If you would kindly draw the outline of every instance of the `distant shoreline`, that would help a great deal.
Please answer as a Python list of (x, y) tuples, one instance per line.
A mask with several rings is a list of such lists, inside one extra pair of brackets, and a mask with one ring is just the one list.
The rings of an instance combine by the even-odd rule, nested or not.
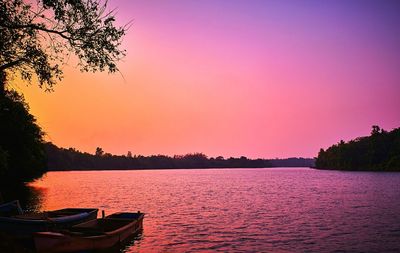
[(183, 155), (168, 156), (164, 155), (154, 155), (150, 156), (132, 155), (129, 151), (127, 155), (114, 155), (104, 152), (101, 148), (97, 148), (95, 154), (91, 154), (71, 148), (67, 149), (58, 147), (51, 143), (46, 143), (47, 163), (47, 167), (49, 171), (60, 171), (71, 170), (75, 171), (84, 170), (133, 170), (156, 169), (197, 169), (220, 168), (262, 168), (285, 167), (310, 167), (315, 165), (315, 159), (311, 158), (306, 158), (296, 157), (281, 159), (250, 159), (244, 156), (236, 158), (234, 157), (225, 158), (221, 156), (215, 157), (209, 157), (202, 153), (195, 153)]
[(384, 173), (396, 173), (400, 172), (400, 170), (377, 170), (359, 169), (351, 169), (353, 170), (348, 169), (344, 170), (344, 169), (324, 168), (310, 167), (312, 169), (323, 171), (332, 171), (349, 172), (365, 172)]
[(366, 172), (383, 173), (381, 172), (388, 173), (396, 173), (400, 172), (400, 171), (395, 171), (373, 170), (347, 170), (319, 168), (315, 167), (307, 166), (282, 166), (280, 167), (250, 167), (246, 168), (238, 167), (234, 168), (230, 167), (226, 167), (214, 168), (210, 167), (204, 168), (142, 168), (120, 169), (122, 168), (114, 169), (96, 169), (98, 168), (90, 169), (70, 169), (66, 170), (48, 169), (47, 173), (48, 172), (60, 172), (83, 171), (137, 171), (160, 170), (212, 170), (219, 169), (225, 170), (232, 169), (230, 170), (251, 169), (282, 169), (280, 168), (289, 169), (299, 169), (303, 168), (316, 170), (323, 171), (327, 171), (350, 172)]
[(66, 171), (64, 172), (73, 171), (134, 171), (155, 170), (203, 170), (224, 169), (230, 169), (234, 170), (239, 169), (275, 169), (284, 168), (288, 169), (303, 168), (318, 169), (313, 167), (305, 166), (282, 166), (280, 167), (233, 167), (235, 168), (229, 167), (215, 167), (195, 168), (141, 168), (121, 169), (122, 168), (114, 169), (96, 169), (98, 168), (90, 169), (70, 169), (66, 170), (48, 169), (47, 172), (61, 172)]

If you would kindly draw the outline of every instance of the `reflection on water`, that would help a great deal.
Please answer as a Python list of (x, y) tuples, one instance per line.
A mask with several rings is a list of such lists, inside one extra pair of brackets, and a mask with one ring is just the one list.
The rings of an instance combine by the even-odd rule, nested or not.
[(45, 196), (46, 188), (36, 186), (32, 185), (19, 185), (19, 186), (4, 188), (0, 190), (4, 202), (15, 200), (19, 200), (22, 207), (25, 211), (29, 212), (33, 212), (42, 210), (42, 204), (44, 196)]
[(105, 210), (107, 214), (119, 211), (142, 211), (146, 213), (143, 234), (135, 241), (125, 247), (124, 252), (318, 252), (400, 252), (400, 220), (397, 216), (400, 212), (400, 173), (341, 172), (283, 168), (279, 169), (154, 170), (140, 171), (51, 172), (34, 184), (40, 192), (36, 201), (42, 210), (48, 210), (69, 207), (97, 207)]

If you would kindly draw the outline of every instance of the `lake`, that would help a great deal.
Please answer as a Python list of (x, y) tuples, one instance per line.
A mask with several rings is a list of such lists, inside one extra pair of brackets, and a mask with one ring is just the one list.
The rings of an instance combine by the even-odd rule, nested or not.
[(28, 206), (32, 209), (47, 210), (69, 207), (98, 207), (108, 214), (119, 211), (141, 211), (146, 213), (143, 234), (125, 248), (123, 252), (400, 252), (400, 173), (352, 172), (324, 171), (305, 168), (272, 168), (270, 169), (217, 169), (114, 171), (94, 171), (50, 172), (41, 180), (33, 184), (36, 196)]

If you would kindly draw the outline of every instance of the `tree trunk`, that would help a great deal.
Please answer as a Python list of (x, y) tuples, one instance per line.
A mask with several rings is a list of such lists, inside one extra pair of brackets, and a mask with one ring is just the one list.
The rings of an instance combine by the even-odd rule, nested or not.
[(5, 95), (5, 91), (6, 77), (6, 73), (4, 71), (0, 71), (0, 97), (4, 97)]

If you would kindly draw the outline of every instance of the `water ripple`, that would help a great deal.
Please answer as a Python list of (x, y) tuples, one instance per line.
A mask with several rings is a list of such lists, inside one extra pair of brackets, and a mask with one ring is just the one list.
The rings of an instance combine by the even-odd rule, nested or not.
[(43, 200), (43, 209), (56, 209), (68, 206), (76, 206), (99, 207), (109, 213), (123, 210), (128, 211), (140, 210), (146, 213), (144, 232), (122, 250), (129, 253), (140, 252), (400, 252), (400, 220), (397, 215), (400, 211), (400, 173), (340, 172), (282, 168), (278, 169), (179, 170), (123, 171), (62, 172), (49, 172), (43, 181), (37, 182), (37, 186), (47, 188)]

